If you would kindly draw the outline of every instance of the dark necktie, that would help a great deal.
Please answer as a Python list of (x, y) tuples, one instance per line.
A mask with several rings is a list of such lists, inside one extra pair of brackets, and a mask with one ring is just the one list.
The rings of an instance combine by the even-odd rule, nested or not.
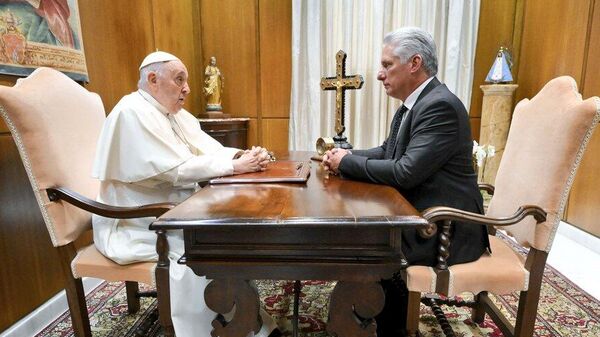
[(388, 141), (386, 147), (385, 159), (390, 159), (394, 155), (394, 151), (396, 147), (396, 143), (399, 129), (404, 115), (408, 109), (406, 106), (402, 105), (402, 107), (397, 110), (393, 119), (392, 128), (391, 132), (388, 138)]

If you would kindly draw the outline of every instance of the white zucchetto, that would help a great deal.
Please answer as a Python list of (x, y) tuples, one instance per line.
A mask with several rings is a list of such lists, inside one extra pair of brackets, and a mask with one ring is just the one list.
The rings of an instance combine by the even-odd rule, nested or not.
[(169, 53), (161, 51), (157, 51), (147, 55), (142, 62), (139, 68), (140, 71), (143, 67), (144, 67), (154, 63), (172, 61), (176, 60), (180, 60), (179, 58)]

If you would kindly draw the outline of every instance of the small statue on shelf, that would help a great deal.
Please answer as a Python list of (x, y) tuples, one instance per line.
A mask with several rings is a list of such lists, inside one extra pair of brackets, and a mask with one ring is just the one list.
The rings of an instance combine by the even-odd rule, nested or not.
[(511, 57), (507, 49), (501, 46), (496, 57), (492, 66), (485, 80), (486, 82), (491, 83), (508, 83), (514, 81), (511, 73), (512, 61)]
[(224, 86), (224, 78), (221, 73), (219, 69), (216, 65), (216, 59), (213, 55), (210, 59), (210, 64), (206, 67), (205, 72), (205, 83), (204, 92), (207, 99), (207, 105), (206, 109), (213, 112), (222, 111), (221, 101), (221, 97), (223, 92)]

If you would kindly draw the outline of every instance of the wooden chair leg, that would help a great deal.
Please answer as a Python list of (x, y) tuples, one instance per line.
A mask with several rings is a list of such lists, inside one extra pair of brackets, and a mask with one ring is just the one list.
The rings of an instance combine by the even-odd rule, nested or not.
[(485, 307), (483, 303), (482, 302), (482, 297), (487, 296), (487, 292), (482, 292), (478, 294), (477, 294), (474, 299), (475, 304), (472, 308), (471, 318), (474, 322), (479, 324), (483, 323), (485, 316)]
[(514, 327), (512, 323), (508, 319), (494, 303), (490, 298), (488, 294), (482, 295), (479, 298), (479, 303), (485, 308), (484, 310), (493, 321), (500, 330), (504, 336), (514, 336)]
[(409, 292), (408, 296), (407, 317), (407, 321), (406, 325), (407, 331), (407, 336), (412, 336), (414, 337), (419, 336), (419, 330), (418, 330), (420, 315), (420, 308), (421, 292)]
[(139, 287), (137, 282), (130, 281), (126, 281), (125, 284), (126, 288), (126, 292), (128, 307), (128, 312), (129, 314), (133, 314), (139, 311), (140, 307), (140, 299), (138, 295)]
[(537, 289), (530, 289), (527, 291), (521, 292), (515, 327), (515, 337), (531, 337), (533, 334), (537, 314), (537, 310), (539, 298), (539, 288), (535, 291)]
[(74, 279), (71, 268), (71, 262), (76, 255), (76, 250), (74, 244), (72, 243), (63, 246), (57, 247), (57, 251), (60, 257), (60, 262), (62, 273), (66, 279), (65, 288), (66, 295), (72, 321), (72, 324), (75, 336), (80, 337), (92, 337), (83, 284), (81, 278)]
[(163, 329), (165, 337), (174, 337), (175, 335), (174, 329), (171, 316), (170, 301), (169, 267), (168, 252), (169, 248), (165, 230), (157, 230), (157, 251), (159, 258), (155, 272), (158, 304), (159, 321)]
[(85, 294), (81, 278), (76, 279), (70, 276), (67, 280), (65, 289), (73, 327), (75, 336), (80, 337), (92, 337), (86, 303), (85, 298)]
[(529, 286), (528, 291), (521, 291), (514, 332), (514, 337), (529, 337), (533, 335), (542, 281), (544, 268), (548, 253), (531, 248), (524, 266), (530, 271)]

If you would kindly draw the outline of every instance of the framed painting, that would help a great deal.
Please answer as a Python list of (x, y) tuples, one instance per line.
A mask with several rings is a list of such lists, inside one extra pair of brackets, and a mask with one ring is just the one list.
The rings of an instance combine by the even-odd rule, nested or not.
[(88, 76), (83, 45), (77, 0), (0, 0), (0, 73), (21, 76), (26, 76), (39, 67), (50, 67), (60, 71), (77, 81), (88, 81)]

